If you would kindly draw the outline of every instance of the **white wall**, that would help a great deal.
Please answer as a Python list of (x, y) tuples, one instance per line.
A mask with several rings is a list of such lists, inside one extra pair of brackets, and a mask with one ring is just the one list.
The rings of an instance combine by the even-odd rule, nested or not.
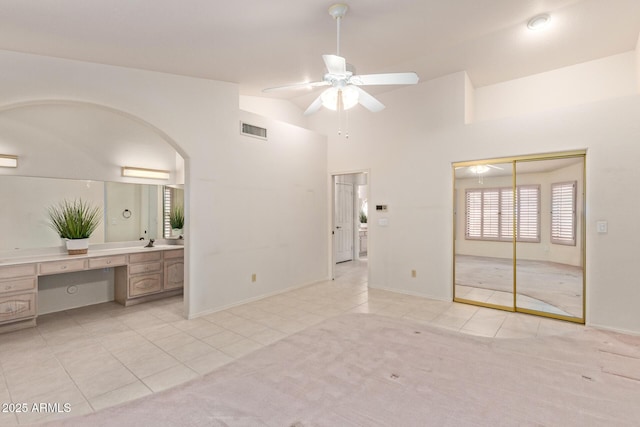
[[(323, 111), (315, 116), (311, 124), (329, 135), (329, 171), (370, 169), (371, 204), (388, 203), (389, 211), (385, 214), (372, 212), (369, 224), (370, 245), (369, 250), (370, 286), (450, 300), (452, 293), (452, 162), (530, 154), (587, 149), (587, 305), (586, 320), (591, 325), (640, 333), (640, 287), (632, 278), (637, 276), (640, 200), (634, 196), (640, 175), (637, 160), (640, 156), (640, 95), (621, 96), (614, 90), (606, 100), (528, 112), (523, 105), (517, 115), (494, 120), (484, 120), (465, 125), (465, 74), (459, 73), (378, 96), (388, 108), (377, 115), (356, 108), (350, 116), (350, 138), (347, 142), (332, 132), (336, 117)], [(601, 69), (597, 63), (587, 70), (577, 66), (573, 78), (580, 79)], [(610, 232), (601, 235), (595, 232), (595, 220), (608, 220)], [(389, 219), (388, 227), (382, 227), (377, 222), (382, 216)], [(495, 117), (503, 108), (503, 104), (487, 105), (486, 109), (496, 107)], [(598, 80), (616, 79), (619, 75), (614, 72)], [(566, 81), (565, 70), (559, 70), (559, 81)], [(417, 278), (410, 278), (411, 269), (417, 269)], [(507, 82), (503, 88), (511, 90), (514, 82)], [(563, 90), (552, 85), (546, 91)], [(527, 79), (520, 79), (522, 85), (528, 85)], [(513, 93), (527, 91), (526, 86)]]
[(288, 123), (301, 127), (307, 128), (308, 124), (307, 117), (303, 115), (304, 110), (287, 100), (260, 97), (254, 96), (240, 95), (239, 102), (239, 107), (241, 110), (256, 114), (261, 116)]
[[(228, 83), (10, 52), (0, 52), (0, 66), (4, 72), (0, 84), (0, 110), (19, 103), (54, 99), (93, 103), (119, 111), (152, 129), (172, 145), (185, 160), (186, 252), (186, 312), (190, 317), (242, 301), (327, 277), (326, 192), (326, 139), (312, 132), (264, 119), (270, 129), (270, 141), (266, 143), (253, 139), (249, 141), (238, 134), (240, 117), (258, 121), (258, 117), (238, 112), (238, 86)], [(87, 155), (80, 169), (61, 153), (49, 156), (50, 170), (61, 175), (77, 174), (81, 171), (104, 170), (99, 158)], [(38, 153), (23, 153), (21, 147), (2, 139), (0, 152), (27, 157)], [(90, 148), (92, 140), (70, 148), (82, 151)], [(132, 144), (130, 154), (142, 161)], [(251, 273), (257, 273), (258, 281), (250, 284)], [(105, 175), (95, 179), (111, 180)]]
[(637, 75), (635, 68), (636, 53), (632, 51), (616, 55), (502, 83), (476, 88), (474, 96), (474, 120), (480, 121), (526, 114), (547, 109), (572, 106), (618, 97), (632, 96), (639, 93)]

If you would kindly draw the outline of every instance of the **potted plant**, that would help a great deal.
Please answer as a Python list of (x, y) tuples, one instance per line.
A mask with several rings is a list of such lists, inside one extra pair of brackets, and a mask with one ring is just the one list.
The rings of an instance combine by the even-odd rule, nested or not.
[(359, 219), (361, 228), (367, 228), (367, 216), (364, 211), (360, 211)]
[(184, 226), (184, 212), (183, 207), (178, 205), (174, 207), (170, 213), (169, 222), (170, 220), (170, 225), (172, 229), (172, 235), (177, 237), (182, 234), (182, 230)]
[(48, 212), (51, 227), (56, 231), (61, 238), (65, 239), (69, 255), (86, 254), (88, 250), (88, 242), (89, 238), (101, 222), (101, 213), (100, 208), (82, 200), (82, 199), (72, 201), (65, 200), (56, 205), (49, 207)]

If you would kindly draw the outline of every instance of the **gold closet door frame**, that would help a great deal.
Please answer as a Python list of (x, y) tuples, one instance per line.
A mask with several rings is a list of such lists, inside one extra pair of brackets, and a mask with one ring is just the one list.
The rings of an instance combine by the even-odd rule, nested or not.
[[(586, 323), (586, 189), (586, 150), (577, 150), (564, 152), (537, 154), (456, 162), (452, 162), (453, 204), (452, 214), (453, 230), (453, 263), (452, 267), (453, 287), (453, 301), (467, 304), (513, 312), (518, 312), (582, 324)], [(581, 238), (582, 278), (582, 317), (579, 318), (517, 307), (517, 285), (516, 281), (517, 269), (517, 246), (516, 235), (514, 231), (512, 240), (513, 252), (513, 306), (509, 307), (456, 297), (455, 293), (456, 283), (455, 265), (456, 253), (456, 219), (458, 206), (456, 204), (456, 179), (455, 172), (456, 168), (499, 163), (512, 163), (512, 170), (513, 206), (515, 206), (516, 192), (516, 166), (518, 162), (526, 162), (562, 159), (566, 158), (582, 158), (582, 207), (580, 219)], [(513, 215), (513, 230), (516, 231), (516, 215)]]

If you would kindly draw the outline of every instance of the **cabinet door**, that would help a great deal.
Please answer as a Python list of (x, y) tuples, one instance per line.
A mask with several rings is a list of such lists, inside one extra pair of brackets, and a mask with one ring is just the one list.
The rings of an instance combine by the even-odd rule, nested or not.
[(183, 287), (184, 277), (184, 263), (182, 259), (177, 259), (175, 260), (165, 261), (164, 274), (164, 289), (167, 290), (174, 289), (178, 289)]
[(134, 297), (141, 296), (161, 291), (162, 287), (161, 274), (154, 274), (150, 275), (144, 275), (131, 277), (129, 281), (129, 297)]
[(34, 293), (27, 293), (29, 294), (14, 295), (12, 296), (0, 297), (0, 323), (2, 323), (29, 317), (34, 317), (36, 314), (36, 310), (35, 306), (36, 302)]

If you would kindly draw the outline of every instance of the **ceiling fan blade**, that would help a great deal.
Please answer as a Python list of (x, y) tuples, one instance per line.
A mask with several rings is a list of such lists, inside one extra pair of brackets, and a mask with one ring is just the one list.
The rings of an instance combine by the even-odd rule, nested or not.
[(335, 55), (322, 55), (323, 59), (325, 63), (327, 69), (330, 74), (344, 75), (347, 73), (346, 66), (346, 62), (345, 58)]
[(380, 74), (358, 75), (352, 76), (349, 82), (356, 85), (402, 85), (417, 84), (419, 80), (418, 74), (411, 72), (407, 72), (405, 73), (392, 73)]
[(381, 102), (371, 95), (362, 89), (357, 86), (352, 86), (359, 92), (358, 102), (363, 106), (369, 110), (373, 112), (378, 112), (384, 109), (386, 107)]
[(322, 106), (322, 94), (316, 98), (305, 111), (304, 114), (305, 116), (310, 115), (318, 111)]
[(266, 88), (261, 91), (264, 92), (270, 92), (279, 90), (296, 89), (307, 88), (311, 88), (330, 85), (330, 83), (323, 81), (319, 81), (315, 82), (304, 82), (275, 87)]

